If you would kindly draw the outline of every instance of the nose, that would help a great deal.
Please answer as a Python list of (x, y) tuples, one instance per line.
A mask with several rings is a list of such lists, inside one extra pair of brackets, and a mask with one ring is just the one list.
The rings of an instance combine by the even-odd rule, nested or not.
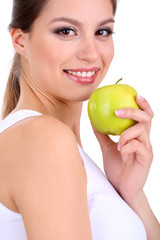
[(93, 62), (97, 60), (99, 56), (99, 52), (95, 41), (94, 39), (89, 38), (87, 39), (80, 40), (82, 41), (78, 47), (77, 56), (78, 59), (80, 60), (84, 60), (89, 62)]

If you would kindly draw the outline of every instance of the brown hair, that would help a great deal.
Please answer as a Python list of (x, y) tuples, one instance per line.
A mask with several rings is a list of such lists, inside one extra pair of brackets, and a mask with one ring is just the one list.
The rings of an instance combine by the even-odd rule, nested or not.
[[(13, 0), (13, 4), (12, 17), (11, 23), (9, 25), (9, 30), (14, 29), (20, 29), (24, 32), (28, 32), (30, 31), (35, 20), (39, 15), (49, 0)], [(21, 56), (17, 53), (15, 53), (7, 84), (6, 87), (4, 95), (2, 110), (2, 119), (4, 119), (16, 106), (18, 102), (20, 95), (20, 85), (19, 80), (21, 72)], [(113, 8), (113, 12), (115, 16), (117, 5), (117, 0), (110, 0), (112, 4)]]

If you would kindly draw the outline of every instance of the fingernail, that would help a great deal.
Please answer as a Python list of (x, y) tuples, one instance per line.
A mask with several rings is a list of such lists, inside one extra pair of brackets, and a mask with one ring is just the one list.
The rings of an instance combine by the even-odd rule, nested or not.
[(126, 113), (127, 112), (123, 109), (120, 109), (115, 111), (116, 116), (122, 115)]
[(120, 151), (121, 149), (121, 143), (119, 142), (117, 146), (117, 150)]
[(144, 99), (139, 93), (138, 95), (138, 99), (142, 100), (143, 102), (144, 100)]

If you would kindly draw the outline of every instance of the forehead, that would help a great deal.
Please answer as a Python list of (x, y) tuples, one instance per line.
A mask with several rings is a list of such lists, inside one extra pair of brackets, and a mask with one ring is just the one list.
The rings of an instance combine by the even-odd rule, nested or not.
[(83, 19), (83, 20), (85, 24), (85, 19), (88, 19), (93, 20), (98, 18), (100, 20), (109, 17), (113, 17), (113, 8), (111, 2), (111, 0), (49, 0), (42, 12), (41, 11), (40, 17), (45, 18), (61, 17), (63, 16), (77, 19), (79, 18)]

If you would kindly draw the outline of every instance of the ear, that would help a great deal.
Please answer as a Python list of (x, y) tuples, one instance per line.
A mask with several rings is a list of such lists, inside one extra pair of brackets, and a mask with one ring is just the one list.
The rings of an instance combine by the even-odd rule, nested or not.
[(20, 29), (11, 29), (10, 32), (11, 37), (13, 46), (16, 52), (25, 57), (26, 55), (26, 49), (27, 35), (28, 37), (27, 33), (22, 32), (22, 30)]

